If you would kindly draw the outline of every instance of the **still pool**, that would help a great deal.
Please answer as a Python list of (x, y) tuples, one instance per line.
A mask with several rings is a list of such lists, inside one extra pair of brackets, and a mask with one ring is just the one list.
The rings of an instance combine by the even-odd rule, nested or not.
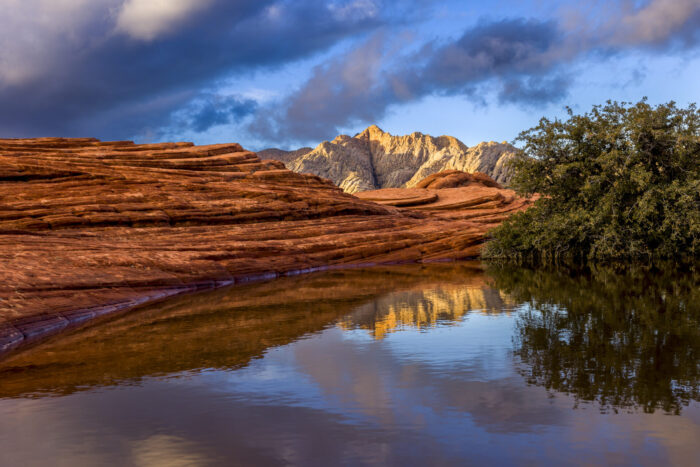
[(276, 280), (179, 298), (58, 337), (0, 361), (0, 466), (16, 466), (401, 465), (700, 465), (700, 291), (698, 274), (664, 270), (616, 272), (604, 269), (580, 273), (454, 263), (340, 271)]

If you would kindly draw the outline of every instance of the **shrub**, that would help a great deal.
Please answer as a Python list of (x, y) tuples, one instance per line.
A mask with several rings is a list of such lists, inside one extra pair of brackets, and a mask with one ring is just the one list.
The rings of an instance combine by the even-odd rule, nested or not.
[(538, 192), (541, 196), (528, 211), (517, 213), (491, 232), (491, 240), (484, 249), (484, 257), (551, 262), (555, 261), (684, 259), (697, 259), (700, 255), (700, 113), (694, 104), (680, 109), (673, 102), (653, 107), (644, 100), (636, 104), (609, 102), (603, 106), (596, 106), (588, 113), (576, 116), (569, 108), (567, 121), (542, 119), (537, 126), (520, 134), (516, 141), (524, 142), (524, 154), (513, 162), (514, 176), (511, 184), (519, 194), (528, 196)]

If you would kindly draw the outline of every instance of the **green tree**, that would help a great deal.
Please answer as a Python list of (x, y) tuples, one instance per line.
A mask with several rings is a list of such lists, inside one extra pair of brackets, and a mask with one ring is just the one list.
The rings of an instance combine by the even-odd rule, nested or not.
[(697, 259), (700, 255), (700, 113), (694, 104), (680, 109), (673, 102), (651, 107), (645, 99), (636, 104), (609, 102), (582, 115), (575, 115), (569, 108), (567, 121), (541, 119), (538, 126), (522, 132), (516, 140), (524, 143), (523, 155), (513, 163), (515, 174), (511, 184), (519, 194), (528, 196), (537, 193), (541, 196), (529, 210), (515, 215), (491, 232), (492, 239), (484, 249), (484, 257), (542, 261), (551, 261), (685, 259)]

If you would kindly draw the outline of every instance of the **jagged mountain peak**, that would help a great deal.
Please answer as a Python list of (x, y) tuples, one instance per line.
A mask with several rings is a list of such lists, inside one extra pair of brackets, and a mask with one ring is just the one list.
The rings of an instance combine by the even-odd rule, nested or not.
[(386, 135), (393, 136), (383, 130), (375, 124), (371, 125), (361, 132), (355, 135), (356, 138), (360, 138), (369, 136), (370, 137), (377, 135), (382, 136)]
[(446, 170), (459, 170), (469, 172), (482, 172), (490, 176), (500, 183), (507, 183), (510, 174), (505, 163), (519, 151), (508, 143), (484, 142), (470, 148), (453, 136), (444, 135), (436, 137), (418, 132), (400, 136), (389, 134), (374, 124), (354, 136), (340, 135), (331, 141), (323, 141), (315, 149), (291, 151), (267, 150), (259, 152), (260, 157), (281, 160), (289, 169), (303, 173), (312, 173), (329, 179), (349, 193), (385, 188), (411, 187), (427, 176)]

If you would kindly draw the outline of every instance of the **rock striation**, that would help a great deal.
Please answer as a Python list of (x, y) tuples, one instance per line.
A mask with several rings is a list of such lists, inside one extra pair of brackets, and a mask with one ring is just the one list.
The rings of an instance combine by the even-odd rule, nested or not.
[(417, 188), (394, 191), (379, 190), (359, 198), (343, 192), (327, 179), (288, 171), (280, 161), (265, 160), (233, 143), (196, 147), (189, 142), (137, 145), (129, 141), (103, 142), (93, 139), (44, 138), (40, 139), (0, 139), (0, 351), (149, 302), (192, 291), (319, 269), (392, 263), (476, 258), (488, 230), (514, 211), (526, 208), (530, 201), (518, 198), (486, 177), (450, 172), (435, 176)]
[(353, 137), (341, 135), (331, 141), (325, 141), (314, 148), (303, 148), (293, 151), (285, 151), (278, 149), (267, 149), (259, 153), (261, 157), (282, 161), (290, 170), (301, 173), (311, 173), (331, 180), (345, 191), (351, 193), (386, 188), (412, 187), (425, 178), (435, 173), (447, 170), (458, 170), (466, 172), (482, 172), (500, 183), (506, 183), (511, 175), (506, 163), (517, 155), (517, 149), (508, 143), (485, 142), (470, 148), (454, 137), (448, 136), (434, 137), (417, 132), (404, 136), (394, 136), (373, 125)]
[(355, 194), (358, 198), (374, 202), (386, 206), (391, 206), (409, 211), (430, 213), (434, 217), (457, 219), (467, 219), (490, 226), (496, 226), (514, 212), (527, 208), (538, 196), (527, 199), (518, 197), (514, 191), (505, 189), (485, 174), (479, 173), (470, 174), (454, 170), (450, 170), (434, 174), (418, 183), (415, 188), (391, 188), (361, 192)]

